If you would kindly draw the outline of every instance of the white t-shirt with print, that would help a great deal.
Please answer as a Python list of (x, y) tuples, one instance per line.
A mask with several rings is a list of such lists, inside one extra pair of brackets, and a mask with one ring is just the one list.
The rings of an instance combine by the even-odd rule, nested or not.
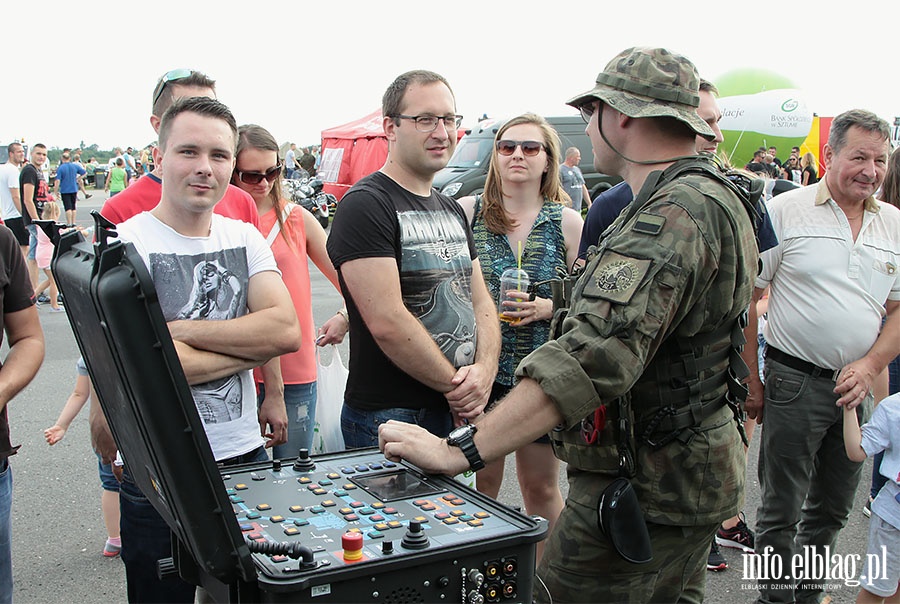
[[(252, 225), (213, 214), (209, 237), (186, 237), (176, 232), (148, 212), (143, 212), (118, 225), (117, 230), (121, 239), (132, 242), (146, 265), (154, 282), (165, 320), (226, 320), (246, 315), (249, 277), (264, 271), (279, 271), (269, 246)], [(251, 451), (264, 443), (259, 431), (255, 386), (251, 371), (246, 370), (229, 377), (202, 384), (191, 385), (191, 389), (215, 459), (219, 461)]]

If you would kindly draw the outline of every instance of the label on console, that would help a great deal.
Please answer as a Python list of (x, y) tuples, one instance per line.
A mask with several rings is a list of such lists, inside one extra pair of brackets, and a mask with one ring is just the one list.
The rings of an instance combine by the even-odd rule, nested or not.
[(330, 584), (315, 586), (311, 587), (311, 597), (315, 597), (319, 596), (328, 595), (331, 593), (331, 589)]

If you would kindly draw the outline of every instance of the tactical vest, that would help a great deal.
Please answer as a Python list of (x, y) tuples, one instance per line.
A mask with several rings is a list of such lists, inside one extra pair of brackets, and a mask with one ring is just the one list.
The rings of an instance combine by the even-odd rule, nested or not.
[[(613, 475), (634, 476), (635, 447), (646, 446), (660, 448), (676, 440), (685, 445), (689, 444), (700, 424), (725, 406), (730, 407), (742, 439), (747, 444), (742, 425), (743, 413), (738, 405), (746, 399), (748, 389), (741, 383), (750, 373), (740, 356), (745, 341), (743, 333), (747, 317), (746, 311), (737, 319), (690, 338), (669, 337), (660, 347), (629, 392), (617, 399), (607, 402), (592, 414), (568, 430), (556, 429), (549, 434), (557, 458), (579, 469)], [(588, 263), (578, 279), (591, 277), (605, 250), (609, 236), (629, 224), (650, 198), (665, 185), (686, 174), (699, 174), (719, 182), (740, 200), (756, 232), (764, 207), (756, 208), (762, 192), (763, 181), (723, 173), (708, 160), (698, 158), (673, 164), (669, 169), (652, 173), (636, 199), (625, 208), (624, 213), (602, 236), (598, 247), (590, 252)], [(714, 195), (704, 194), (708, 200), (720, 206), (737, 233), (738, 226), (730, 208)], [(566, 311), (563, 307), (554, 316), (554, 329), (561, 327)], [(572, 289), (571, 284), (558, 284), (559, 298), (564, 298)]]

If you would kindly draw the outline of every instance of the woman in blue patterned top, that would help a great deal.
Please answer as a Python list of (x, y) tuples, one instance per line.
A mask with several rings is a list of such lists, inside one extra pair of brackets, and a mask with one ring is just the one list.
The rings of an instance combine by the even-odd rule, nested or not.
[[(517, 255), (521, 249), (521, 266), (536, 286), (533, 299), (505, 301), (504, 308), (505, 321), (501, 322), (502, 343), (497, 376), (486, 408), (488, 412), (515, 384), (515, 369), (520, 361), (549, 338), (552, 311), (551, 290), (548, 280), (565, 275), (576, 260), (583, 222), (581, 216), (568, 206), (570, 200), (560, 185), (558, 168), (561, 158), (559, 137), (542, 116), (528, 113), (508, 120), (497, 133), (484, 193), (478, 196), (462, 198), (459, 202), (467, 213), (485, 280), (495, 300), (499, 296), (500, 278), (504, 270), (518, 266)], [(540, 515), (548, 520), (552, 527), (563, 507), (563, 500), (558, 486), (559, 463), (553, 454), (547, 436), (516, 451), (517, 474), (527, 513)], [(494, 498), (498, 495), (503, 475), (503, 459), (489, 464), (477, 474), (476, 485), (478, 490)]]

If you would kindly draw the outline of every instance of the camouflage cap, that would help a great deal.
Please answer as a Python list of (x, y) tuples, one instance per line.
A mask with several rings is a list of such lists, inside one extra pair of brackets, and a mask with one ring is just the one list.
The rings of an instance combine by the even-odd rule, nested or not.
[(632, 47), (620, 53), (608, 63), (604, 70), (598, 74), (594, 88), (569, 100), (566, 104), (577, 107), (597, 98), (620, 112), (632, 118), (673, 117), (688, 125), (695, 133), (711, 140), (715, 138), (715, 134), (707, 123), (696, 114), (699, 103), (699, 75), (693, 63), (685, 57), (662, 48)]

